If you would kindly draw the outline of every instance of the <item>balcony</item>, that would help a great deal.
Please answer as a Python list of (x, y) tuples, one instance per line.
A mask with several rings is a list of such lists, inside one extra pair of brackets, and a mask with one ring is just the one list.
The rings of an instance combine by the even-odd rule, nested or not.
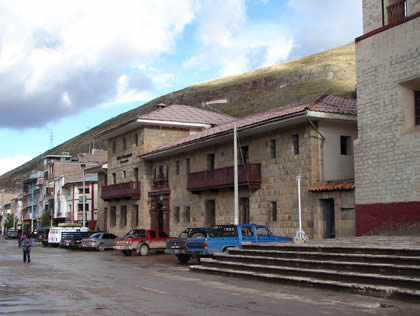
[[(227, 188), (233, 188), (234, 184), (234, 166), (230, 167), (191, 173), (188, 174), (188, 178), (187, 189), (192, 192), (199, 192), (205, 190), (213, 190)], [(247, 164), (238, 166), (238, 186), (247, 186), (251, 189), (256, 190), (260, 188), (261, 184), (261, 164)]]
[(406, 16), (406, 0), (401, 0), (403, 1), (399, 1), (392, 5), (387, 6), (388, 21), (388, 25), (399, 21), (405, 18)]
[(102, 193), (101, 197), (105, 200), (120, 199), (129, 199), (140, 200), (140, 182), (126, 182), (128, 183), (123, 183), (110, 185), (102, 187)]

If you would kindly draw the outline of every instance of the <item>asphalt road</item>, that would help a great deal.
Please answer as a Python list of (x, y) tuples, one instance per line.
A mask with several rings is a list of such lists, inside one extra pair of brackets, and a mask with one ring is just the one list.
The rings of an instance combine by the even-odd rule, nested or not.
[(0, 238), (0, 315), (202, 315), (308, 315), (312, 316), (321, 315), (420, 315), (420, 304), (317, 289), (263, 283), (263, 282), (190, 272), (187, 266), (178, 264), (175, 257), (164, 254), (153, 254), (146, 257), (125, 257), (117, 251), (112, 250), (101, 253), (94, 251), (74, 251), (57, 248), (45, 248), (37, 244), (32, 251), (32, 263), (26, 265), (22, 261), (22, 251), (17, 246), (17, 240), (7, 240)]

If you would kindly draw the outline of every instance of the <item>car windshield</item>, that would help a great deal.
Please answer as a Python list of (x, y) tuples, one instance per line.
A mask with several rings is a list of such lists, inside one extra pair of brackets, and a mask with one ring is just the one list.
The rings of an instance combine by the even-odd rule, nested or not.
[(123, 236), (126, 237), (133, 237), (131, 236), (138, 237), (146, 237), (146, 234), (145, 230), (141, 229), (135, 229), (137, 230), (132, 230), (128, 232), (128, 233)]
[(101, 236), (101, 234), (99, 233), (97, 233), (92, 235), (88, 238), (100, 238)]

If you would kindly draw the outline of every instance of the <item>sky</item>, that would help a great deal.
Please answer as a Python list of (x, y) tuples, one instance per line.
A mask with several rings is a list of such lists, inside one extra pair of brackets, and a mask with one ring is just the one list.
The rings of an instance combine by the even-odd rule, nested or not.
[(121, 1), (99, 0), (36, 0), (0, 0), (0, 175), (47, 151), (52, 145), (56, 146), (122, 113), (137, 107), (162, 95), (205, 81), (261, 68), (347, 44), (362, 34), (362, 0), (125, 0)]

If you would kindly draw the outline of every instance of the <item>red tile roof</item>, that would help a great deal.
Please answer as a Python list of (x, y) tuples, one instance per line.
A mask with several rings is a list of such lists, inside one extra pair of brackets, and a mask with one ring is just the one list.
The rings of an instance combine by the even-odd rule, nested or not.
[(353, 181), (344, 181), (342, 182), (337, 182), (321, 183), (313, 185), (308, 189), (308, 191), (315, 192), (332, 191), (343, 190), (351, 190), (355, 188), (354, 183)]
[(258, 123), (269, 122), (270, 120), (288, 116), (293, 114), (302, 113), (308, 111), (331, 113), (352, 115), (356, 115), (356, 100), (329, 95), (324, 95), (322, 96), (312, 97), (290, 104), (264, 112), (255, 114), (229, 122), (225, 124), (210, 128), (168, 144), (152, 151), (145, 153), (145, 155), (177, 147), (177, 146), (197, 141), (211, 136), (215, 137), (223, 133), (233, 129), (235, 122), (238, 129), (253, 125)]
[(228, 115), (215, 112), (194, 107), (184, 105), (174, 104), (148, 113), (143, 115), (138, 116), (138, 119), (143, 120), (168, 121), (174, 122), (189, 123), (207, 124), (216, 125), (224, 124), (232, 121), (237, 119), (233, 117)]

